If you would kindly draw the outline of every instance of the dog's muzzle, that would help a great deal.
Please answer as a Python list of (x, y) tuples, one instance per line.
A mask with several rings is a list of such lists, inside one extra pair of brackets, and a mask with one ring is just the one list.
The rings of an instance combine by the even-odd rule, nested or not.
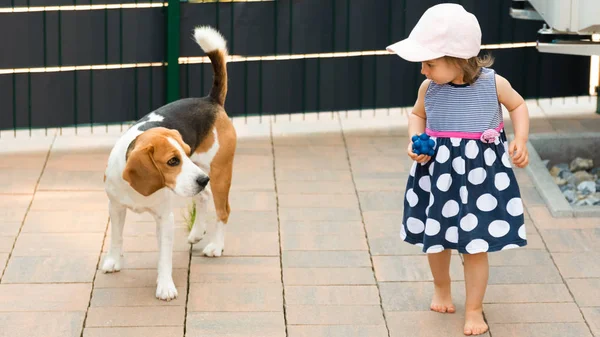
[(200, 189), (204, 189), (207, 185), (210, 179), (208, 176), (206, 176), (202, 175), (196, 179), (196, 183), (202, 188)]

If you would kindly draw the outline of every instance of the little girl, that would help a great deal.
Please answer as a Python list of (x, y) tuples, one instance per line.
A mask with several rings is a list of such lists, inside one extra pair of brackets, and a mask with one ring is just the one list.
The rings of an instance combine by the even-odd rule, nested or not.
[[(451, 250), (455, 249), (464, 256), (464, 266), (466, 293), (464, 335), (484, 334), (489, 329), (483, 317), (483, 300), (487, 284), (489, 267), (487, 253), (527, 245), (525, 232), (522, 200), (509, 157), (516, 166), (522, 168), (528, 164), (527, 142), (529, 125), (528, 111), (523, 99), (511, 86), (508, 81), (488, 68), (492, 63), (490, 58), (479, 58), (481, 32), (477, 19), (460, 5), (445, 3), (429, 8), (423, 15), (407, 39), (388, 46), (388, 50), (411, 62), (422, 62), (422, 72), (427, 78), (420, 86), (417, 100), (409, 120), (409, 137), (426, 132), (436, 143), (433, 157), (412, 152), (412, 141), (408, 146), (408, 154), (414, 161), (407, 183), (401, 236), (404, 241), (420, 246), (427, 255), (434, 280), (434, 294), (430, 310), (452, 313), (456, 311), (451, 298), (451, 282), (449, 274)], [(515, 139), (508, 146), (503, 124), (501, 104), (506, 107), (514, 124)]]

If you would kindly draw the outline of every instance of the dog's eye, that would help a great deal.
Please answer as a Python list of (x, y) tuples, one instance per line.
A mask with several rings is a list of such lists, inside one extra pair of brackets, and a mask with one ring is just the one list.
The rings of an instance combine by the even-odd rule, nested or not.
[(180, 161), (179, 158), (175, 157), (172, 158), (166, 163), (170, 166), (175, 166), (179, 165)]

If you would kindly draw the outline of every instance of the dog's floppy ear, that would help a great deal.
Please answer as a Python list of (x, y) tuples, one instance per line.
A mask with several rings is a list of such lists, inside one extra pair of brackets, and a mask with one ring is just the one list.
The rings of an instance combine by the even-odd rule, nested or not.
[(154, 149), (153, 145), (150, 144), (141, 148), (132, 149), (128, 156), (125, 168), (123, 172), (123, 179), (128, 182), (133, 189), (144, 196), (149, 196), (166, 185), (162, 173), (157, 166), (153, 159)]

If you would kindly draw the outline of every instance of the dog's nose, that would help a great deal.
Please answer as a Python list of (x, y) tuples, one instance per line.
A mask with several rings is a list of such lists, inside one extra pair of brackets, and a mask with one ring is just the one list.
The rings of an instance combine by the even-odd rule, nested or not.
[(208, 176), (202, 176), (198, 178), (197, 177), (196, 181), (198, 184), (200, 186), (204, 188), (208, 184), (209, 180), (210, 180)]

